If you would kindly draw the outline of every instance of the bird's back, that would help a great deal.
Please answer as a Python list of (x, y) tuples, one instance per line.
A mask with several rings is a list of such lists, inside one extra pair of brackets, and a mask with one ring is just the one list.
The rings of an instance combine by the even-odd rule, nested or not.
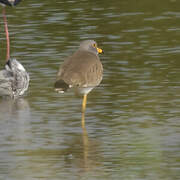
[(86, 86), (96, 86), (101, 82), (102, 78), (103, 68), (99, 58), (97, 55), (90, 52), (84, 51), (77, 51), (77, 52), (67, 59), (65, 61), (60, 67), (59, 71), (57, 75), (57, 81), (60, 80), (62, 80), (68, 84), (73, 86), (77, 86), (81, 87)]
[(14, 97), (18, 97), (24, 94), (24, 92), (28, 89), (29, 81), (29, 76), (28, 74), (22, 65), (15, 59), (10, 59), (6, 64), (4, 70), (0, 71), (0, 96), (7, 96)]
[(17, 71), (14, 75), (13, 79), (12, 86), (14, 93), (15, 96), (19, 96), (23, 95), (26, 90), (28, 89), (29, 83), (29, 76), (27, 72), (25, 71)]

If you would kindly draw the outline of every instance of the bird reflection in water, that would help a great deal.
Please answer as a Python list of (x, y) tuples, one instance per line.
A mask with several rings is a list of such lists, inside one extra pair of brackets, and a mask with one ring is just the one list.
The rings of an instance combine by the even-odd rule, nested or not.
[(82, 128), (82, 133), (78, 136), (74, 134), (74, 136), (72, 136), (72, 140), (68, 142), (67, 143), (68, 148), (66, 150), (66, 158), (67, 156), (66, 163), (67, 163), (71, 166), (69, 167), (76, 167), (79, 171), (81, 175), (88, 173), (93, 173), (100, 166), (101, 166), (99, 162), (101, 161), (102, 157), (98, 152), (99, 145), (101, 144), (97, 139), (89, 138), (88, 135), (86, 128)]
[[(88, 134), (86, 129), (84, 125), (83, 128), (82, 136), (83, 140), (83, 151), (84, 165), (85, 171), (88, 171), (89, 169), (89, 158), (88, 160), (89, 156), (89, 143)], [(83, 112), (82, 118), (86, 118), (83, 116), (85, 116)]]
[(102, 159), (102, 155), (98, 153), (98, 149), (101, 144), (97, 139), (90, 138), (88, 137), (88, 133), (85, 127), (84, 129), (83, 127), (82, 132), (82, 156), (83, 160), (82, 161), (83, 173), (96, 173), (96, 170), (103, 165), (100, 163)]
[[(0, 101), (0, 113), (1, 115), (0, 120), (2, 117), (3, 121), (5, 119), (13, 119), (15, 118), (17, 120), (22, 119), (20, 118), (24, 115), (23, 119), (29, 119), (30, 113), (30, 109), (28, 101), (22, 98), (15, 99), (5, 98), (1, 98)], [(26, 116), (28, 117), (25, 117)]]

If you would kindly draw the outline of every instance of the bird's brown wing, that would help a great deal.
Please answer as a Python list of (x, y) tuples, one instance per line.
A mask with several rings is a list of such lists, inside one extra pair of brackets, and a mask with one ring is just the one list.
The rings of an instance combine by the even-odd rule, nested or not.
[(57, 81), (62, 80), (67, 84), (69, 85), (82, 87), (89, 86), (96, 86), (101, 82), (102, 78), (103, 68), (98, 56), (90, 52), (84, 51), (78, 51), (71, 56), (72, 57), (67, 58), (64, 62), (60, 67), (59, 71), (57, 75)]

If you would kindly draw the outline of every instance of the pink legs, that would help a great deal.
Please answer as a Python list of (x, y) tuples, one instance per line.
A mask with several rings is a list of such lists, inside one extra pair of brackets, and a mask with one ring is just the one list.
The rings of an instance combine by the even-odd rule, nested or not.
[(10, 44), (9, 35), (7, 21), (5, 10), (5, 8), (3, 8), (3, 16), (5, 28), (6, 35), (7, 45), (7, 50), (6, 57), (6, 61), (8, 61), (10, 57)]

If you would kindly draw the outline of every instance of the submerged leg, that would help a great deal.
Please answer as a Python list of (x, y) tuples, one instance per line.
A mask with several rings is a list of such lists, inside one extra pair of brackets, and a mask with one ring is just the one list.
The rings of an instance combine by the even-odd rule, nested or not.
[(85, 128), (85, 114), (86, 106), (87, 98), (87, 94), (84, 94), (83, 98), (82, 107), (82, 128)]
[(7, 50), (6, 57), (6, 61), (8, 61), (10, 57), (10, 43), (9, 36), (8, 27), (6, 15), (5, 10), (5, 8), (3, 8), (3, 16), (5, 28), (6, 35), (7, 45)]

